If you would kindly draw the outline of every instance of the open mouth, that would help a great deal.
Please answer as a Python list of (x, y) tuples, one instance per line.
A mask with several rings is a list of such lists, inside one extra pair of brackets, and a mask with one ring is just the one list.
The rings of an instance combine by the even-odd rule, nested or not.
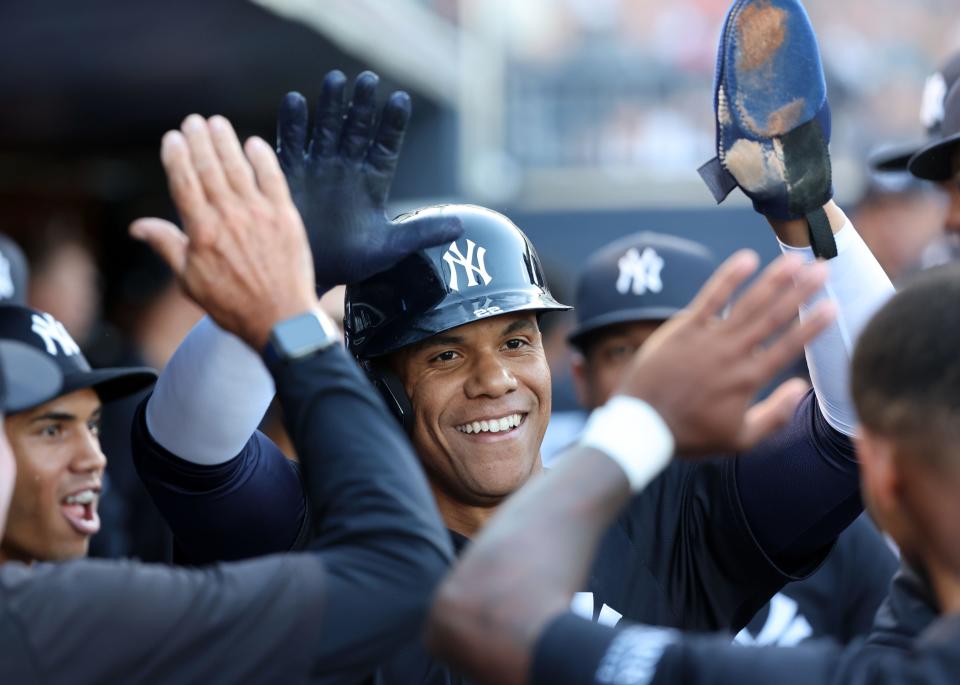
[(456, 426), (456, 430), (465, 434), (496, 433), (508, 433), (516, 430), (522, 425), (526, 418), (527, 414), (514, 413), (501, 417), (471, 422)]
[(81, 535), (90, 536), (98, 532), (100, 528), (100, 521), (97, 511), (99, 492), (94, 489), (87, 489), (72, 494), (61, 500), (60, 507), (62, 513), (70, 525)]

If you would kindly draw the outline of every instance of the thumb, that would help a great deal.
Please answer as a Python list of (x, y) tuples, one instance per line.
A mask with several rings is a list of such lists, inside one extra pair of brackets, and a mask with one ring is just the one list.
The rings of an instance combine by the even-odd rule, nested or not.
[(463, 234), (463, 225), (458, 217), (429, 217), (431, 218), (416, 219), (394, 227), (392, 235), (394, 248), (397, 253), (405, 256), (419, 250), (454, 241)]
[(787, 381), (780, 385), (769, 397), (750, 408), (746, 414), (740, 437), (740, 449), (750, 448), (764, 438), (778, 430), (788, 423), (793, 415), (798, 404), (809, 388), (809, 384), (803, 379), (795, 378)]
[(128, 230), (132, 237), (146, 243), (163, 258), (177, 277), (182, 276), (186, 262), (186, 253), (189, 242), (188, 237), (175, 225), (166, 220), (155, 218), (142, 218), (133, 222)]
[(307, 138), (308, 110), (306, 99), (299, 92), (289, 92), (283, 99), (278, 113), (277, 127), (276, 151), (282, 170), (287, 174), (298, 172), (304, 163), (304, 155)]

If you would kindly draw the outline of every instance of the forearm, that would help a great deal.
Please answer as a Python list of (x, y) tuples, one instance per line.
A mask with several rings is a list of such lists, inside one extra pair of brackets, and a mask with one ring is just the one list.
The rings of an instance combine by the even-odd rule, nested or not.
[(407, 438), (362, 373), (341, 347), (335, 346), (306, 358), (272, 365), (287, 425), (301, 459), (305, 488), (314, 512), (314, 547), (324, 550), (333, 574), (355, 572), (380, 578), (380, 583), (390, 584), (396, 592), (405, 591), (426, 598), (452, 558), (449, 538), (441, 522), (425, 478)]
[(257, 432), (247, 442), (235, 458), (220, 464), (196, 464), (172, 454), (156, 443), (146, 428), (145, 408), (142, 404), (135, 415), (132, 430), (132, 454), (135, 468), (148, 493), (175, 536), (178, 550), (184, 555), (183, 561), (194, 564), (240, 559), (291, 550), (308, 532), (306, 519), (307, 504), (300, 475), (296, 468), (267, 437)]
[(936, 623), (912, 649), (868, 650), (857, 644), (844, 649), (828, 641), (816, 641), (789, 648), (734, 646), (726, 636), (683, 634), (671, 630), (640, 625), (610, 628), (567, 614), (558, 618), (549, 625), (538, 642), (530, 681), (531, 685), (604, 685), (608, 683), (628, 683), (632, 685), (736, 685), (747, 682), (774, 682), (785, 685), (806, 685), (810, 683), (834, 683), (838, 685), (892, 685), (911, 682), (945, 684), (955, 682), (960, 661), (955, 644), (960, 637), (960, 620), (948, 617)]
[(790, 573), (806, 574), (834, 540), (862, 511), (858, 470), (853, 446), (849, 439), (829, 426), (814, 398), (808, 394), (798, 406), (793, 421), (785, 428), (736, 459), (736, 483), (743, 511), (754, 537), (766, 554)]
[(274, 382), (258, 354), (237, 337), (219, 328), (208, 316), (194, 327), (181, 344), (161, 374), (146, 409), (146, 423), (151, 436), (157, 443), (176, 456), (197, 464), (214, 465), (224, 463), (237, 455), (257, 428), (274, 395)]
[[(836, 239), (839, 254), (828, 262), (829, 278), (823, 289), (800, 310), (801, 318), (805, 317), (816, 303), (824, 299), (832, 300), (837, 306), (837, 317), (830, 327), (805, 348), (811, 376), (820, 406), (830, 425), (847, 436), (854, 436), (857, 421), (849, 389), (849, 368), (856, 340), (869, 319), (894, 293), (894, 288), (880, 265), (842, 211), (832, 202), (826, 207)], [(806, 261), (815, 260), (803, 222), (782, 222), (773, 224), (784, 253), (796, 253)]]

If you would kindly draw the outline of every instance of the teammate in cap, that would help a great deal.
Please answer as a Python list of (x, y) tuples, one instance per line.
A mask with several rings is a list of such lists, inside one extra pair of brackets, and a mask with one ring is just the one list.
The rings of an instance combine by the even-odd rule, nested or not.
[[(201, 121), (186, 136), (174, 132), (164, 138), (162, 154), (176, 204), (199, 212), (183, 213), (186, 235), (160, 220), (141, 220), (132, 230), (161, 248), (188, 294), (248, 345), (261, 350), (272, 336), (278, 344), (269, 364), (304, 470), (304, 487), (315, 514), (312, 541), (306, 552), (193, 570), (89, 559), (57, 564), (5, 561), (0, 573), (0, 683), (253, 682), (358, 683), (420, 624), (434, 586), (451, 558), (450, 546), (409, 444), (317, 313), (314, 275), (305, 234), (273, 152), (261, 139), (247, 142), (246, 156), (225, 120)], [(69, 364), (32, 344), (6, 340), (0, 336), (0, 407), (13, 414), (57, 400), (61, 375), (69, 387), (78, 359)], [(0, 532), (17, 464), (5, 437), (0, 434)], [(229, 195), (204, 194), (212, 175), (229, 183)], [(288, 344), (291, 324), (301, 332), (297, 344)], [(346, 412), (358, 423), (343, 423), (339, 413)], [(59, 335), (50, 339), (59, 349), (66, 339)], [(33, 473), (17, 473), (17, 487)]]
[[(344, 119), (343, 76), (334, 72), (325, 80), (312, 143), (308, 145), (306, 107), (301, 97), (287, 96), (280, 121), (280, 155), (313, 239), (315, 259), (323, 260), (324, 246), (339, 257), (339, 280), (348, 282), (346, 328), (350, 347), (408, 430), (456, 548), (462, 548), (504, 500), (540, 470), (539, 446), (550, 412), (549, 374), (540, 344), (536, 318), (560, 306), (549, 295), (536, 254), (519, 229), (497, 212), (468, 206), (433, 207), (389, 223), (382, 210), (409, 105), (404, 96), (392, 95), (377, 125), (372, 76), (360, 75)], [(842, 255), (829, 277), (844, 276), (835, 289), (844, 324), (811, 350), (819, 397), (805, 396), (797, 408), (797, 385), (784, 386), (759, 412), (764, 428), (786, 424), (782, 433), (755, 446), (756, 431), (743, 435), (741, 459), (705, 462), (674, 469), (634, 503), (605, 538), (579, 606), (606, 624), (627, 618), (689, 628), (738, 630), (784, 583), (805, 576), (822, 562), (836, 537), (860, 512), (856, 465), (848, 437), (854, 424), (843, 373), (860, 324), (893, 290), (844, 217), (821, 190), (821, 208), (800, 208), (816, 227), (829, 211)], [(134, 427), (139, 471), (190, 560), (203, 561), (290, 549), (310, 523), (297, 472), (255, 428), (271, 396), (271, 385), (256, 355), (246, 354), (207, 322), (190, 334), (167, 367)], [(380, 674), (386, 682), (455, 682), (462, 678), (426, 656), (414, 642)], [(776, 269), (775, 283), (799, 303), (822, 286), (822, 267), (801, 270), (802, 257), (790, 255)], [(464, 235), (440, 238), (440, 229), (459, 220)], [(820, 250), (830, 249), (834, 233), (817, 232)], [(400, 236), (423, 236), (419, 249), (400, 241)], [(795, 243), (810, 242), (805, 228)]]
[(60, 561), (85, 556), (92, 536), (101, 529), (97, 509), (106, 459), (100, 448), (98, 434), (100, 413), (104, 403), (138, 392), (156, 381), (155, 371), (145, 368), (92, 369), (65, 327), (51, 315), (18, 304), (0, 305), (0, 339), (18, 341), (47, 356), (61, 371), (64, 381), (59, 395), (36, 406), (25, 407), (9, 414), (5, 421), (5, 431), (20, 473), (11, 503), (5, 535), (0, 543), (0, 561)]
[[(684, 238), (643, 231), (617, 240), (589, 256), (577, 282), (575, 306), (577, 322), (568, 339), (577, 351), (572, 371), (581, 404), (590, 412), (605, 404), (616, 391), (638, 349), (666, 321), (686, 308), (717, 266), (707, 247)], [(861, 516), (841, 535), (832, 554), (810, 578), (786, 585), (736, 637), (740, 643), (792, 645), (811, 638), (826, 637), (845, 643), (869, 631), (877, 609), (887, 594), (889, 582), (897, 567), (896, 558), (868, 518)]]

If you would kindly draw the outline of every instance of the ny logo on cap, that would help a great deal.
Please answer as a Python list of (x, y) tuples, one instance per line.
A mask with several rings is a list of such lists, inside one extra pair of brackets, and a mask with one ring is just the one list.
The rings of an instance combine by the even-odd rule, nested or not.
[(9, 299), (13, 297), (15, 293), (15, 288), (12, 277), (11, 270), (11, 266), (9, 260), (0, 252), (0, 299)]
[(635, 247), (629, 250), (618, 260), (619, 274), (616, 286), (619, 293), (625, 295), (632, 290), (634, 295), (642, 295), (649, 291), (655, 293), (661, 292), (663, 288), (661, 273), (664, 266), (664, 261), (652, 247), (646, 247), (641, 254)]
[(80, 348), (72, 338), (63, 325), (48, 313), (32, 314), (32, 331), (38, 335), (44, 342), (47, 353), (53, 356), (58, 356), (57, 344), (62, 350), (64, 355), (69, 357), (80, 353)]
[[(463, 266), (467, 277), (467, 287), (478, 286), (477, 275), (482, 279), (484, 285), (488, 285), (492, 279), (486, 270), (484, 261), (486, 250), (482, 247), (476, 247), (475, 243), (468, 239), (466, 257), (462, 253), (455, 242), (452, 243), (443, 257), (451, 271), (449, 286), (451, 290), (459, 292), (458, 272), (455, 265)], [(472, 264), (476, 253), (477, 265)]]

